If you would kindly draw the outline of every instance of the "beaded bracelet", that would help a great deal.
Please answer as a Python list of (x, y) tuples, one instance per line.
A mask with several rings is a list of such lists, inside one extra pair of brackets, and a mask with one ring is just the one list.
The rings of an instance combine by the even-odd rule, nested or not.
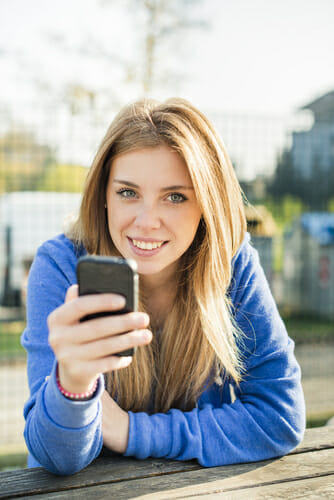
[(96, 379), (91, 389), (85, 392), (81, 393), (73, 393), (66, 390), (61, 386), (59, 377), (58, 372), (58, 368), (57, 366), (56, 379), (57, 386), (59, 390), (66, 398), (77, 401), (84, 401), (89, 400), (93, 396), (97, 389), (99, 379)]

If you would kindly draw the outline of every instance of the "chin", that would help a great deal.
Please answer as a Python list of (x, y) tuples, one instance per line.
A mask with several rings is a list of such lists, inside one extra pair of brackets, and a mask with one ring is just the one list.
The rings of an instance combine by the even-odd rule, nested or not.
[(138, 263), (138, 273), (143, 276), (147, 275), (153, 275), (157, 274), (163, 270), (164, 269), (158, 268), (151, 268), (144, 266), (140, 266)]

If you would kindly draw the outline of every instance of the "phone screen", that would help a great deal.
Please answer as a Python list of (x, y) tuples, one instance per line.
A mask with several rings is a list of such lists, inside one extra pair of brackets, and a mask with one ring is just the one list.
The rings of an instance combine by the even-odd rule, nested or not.
[[(77, 276), (79, 288), (79, 295), (83, 295), (105, 293), (116, 293), (124, 296), (126, 300), (126, 304), (123, 309), (116, 311), (108, 311), (87, 315), (80, 320), (85, 321), (92, 319), (109, 315), (124, 314), (133, 311), (137, 311), (138, 301), (138, 281), (137, 266), (135, 261), (116, 257), (96, 256), (86, 256), (79, 259), (77, 266)], [(117, 354), (119, 355), (133, 355), (134, 349), (128, 351)]]

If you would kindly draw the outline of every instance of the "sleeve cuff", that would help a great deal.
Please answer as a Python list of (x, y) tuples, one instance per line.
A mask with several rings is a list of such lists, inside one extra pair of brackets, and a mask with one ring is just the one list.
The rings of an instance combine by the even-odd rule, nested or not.
[(99, 404), (100, 398), (104, 389), (104, 379), (101, 374), (99, 378), (97, 391), (93, 397), (87, 401), (74, 401), (69, 399), (62, 395), (57, 386), (56, 381), (56, 363), (54, 363), (53, 369), (44, 392), (44, 402), (46, 410), (49, 416), (57, 425), (68, 428), (81, 428), (86, 426), (93, 422), (99, 410)]

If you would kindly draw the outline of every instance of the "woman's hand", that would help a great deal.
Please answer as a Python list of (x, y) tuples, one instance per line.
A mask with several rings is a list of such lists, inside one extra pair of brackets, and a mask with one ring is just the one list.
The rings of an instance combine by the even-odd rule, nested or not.
[(85, 392), (91, 388), (99, 374), (127, 367), (131, 362), (133, 357), (124, 357), (114, 356), (115, 353), (137, 346), (148, 344), (152, 338), (152, 333), (146, 329), (149, 323), (148, 314), (136, 312), (98, 318), (80, 322), (81, 318), (89, 314), (107, 311), (116, 311), (125, 306), (125, 300), (122, 296), (114, 294), (103, 294), (89, 295), (78, 297), (78, 285), (72, 285), (67, 292), (65, 302), (48, 316), (49, 342), (57, 358), (60, 383), (67, 391), (77, 393)]
[(108, 448), (115, 452), (122, 453), (126, 451), (128, 443), (129, 427), (129, 417), (128, 413), (120, 408), (119, 406), (106, 391), (104, 391), (101, 398), (102, 408), (102, 426), (103, 444)]

